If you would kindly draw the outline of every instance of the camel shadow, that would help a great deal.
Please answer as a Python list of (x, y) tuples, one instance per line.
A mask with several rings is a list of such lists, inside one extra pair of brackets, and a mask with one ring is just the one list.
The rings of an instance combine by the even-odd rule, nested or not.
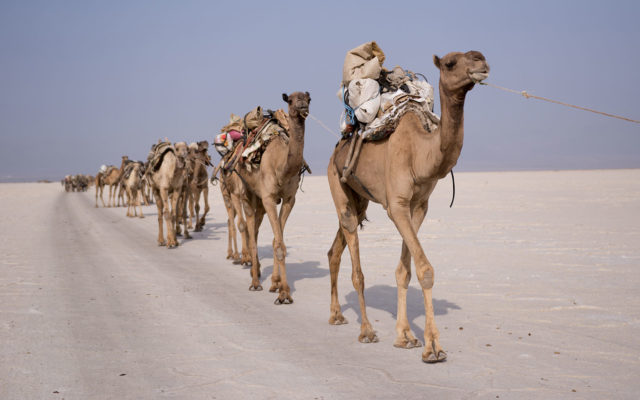
[[(397, 287), (386, 285), (376, 285), (365, 289), (365, 299), (367, 308), (374, 308), (388, 312), (394, 319), (397, 318)], [(422, 291), (415, 287), (409, 286), (407, 293), (407, 315), (411, 329), (418, 338), (424, 337), (424, 328), (419, 326), (415, 323), (415, 319), (424, 316), (424, 301)], [(447, 314), (449, 310), (460, 310), (461, 307), (446, 300), (433, 298), (434, 314), (435, 316)], [(354, 290), (347, 294), (346, 299), (347, 303), (342, 306), (343, 312), (347, 309), (352, 309), (358, 316), (358, 322), (362, 323), (357, 292)]]
[[(211, 222), (205, 224), (205, 225), (201, 231), (195, 231), (192, 229), (188, 229), (191, 238), (184, 241), (199, 240), (221, 240), (222, 238), (226, 238), (227, 234), (226, 230), (227, 224), (225, 223), (209, 223)], [(183, 238), (183, 233), (179, 237)]]
[[(286, 263), (286, 267), (287, 279), (292, 293), (296, 292), (295, 285), (296, 281), (304, 279), (314, 279), (326, 277), (329, 273), (328, 269), (319, 268), (320, 262), (316, 261), (306, 261), (308, 262), (296, 263)], [(273, 265), (270, 265), (262, 269), (262, 282), (266, 281), (270, 284), (270, 277), (273, 271)]]

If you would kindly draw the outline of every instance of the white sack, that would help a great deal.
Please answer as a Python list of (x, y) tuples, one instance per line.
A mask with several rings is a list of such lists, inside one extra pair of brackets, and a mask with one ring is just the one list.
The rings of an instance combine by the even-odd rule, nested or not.
[(379, 86), (378, 82), (373, 79), (359, 79), (351, 81), (348, 88), (349, 94), (349, 105), (354, 109), (357, 120), (362, 123), (366, 124), (372, 121), (376, 118), (380, 105)]

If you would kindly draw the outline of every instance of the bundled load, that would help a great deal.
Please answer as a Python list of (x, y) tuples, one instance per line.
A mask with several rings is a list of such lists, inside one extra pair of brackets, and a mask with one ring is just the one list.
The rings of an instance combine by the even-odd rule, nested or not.
[(130, 176), (133, 171), (136, 164), (139, 164), (140, 166), (137, 173), (139, 178), (143, 177), (145, 173), (144, 169), (144, 163), (141, 161), (126, 160), (130, 162), (125, 164), (122, 177), (121, 180), (125, 180), (129, 179)]
[(338, 96), (343, 101), (345, 108), (341, 121), (341, 132), (347, 136), (356, 131), (364, 140), (378, 140), (384, 138), (394, 131), (400, 119), (406, 112), (413, 111), (420, 118), (425, 129), (432, 132), (439, 122), (439, 118), (433, 113), (434, 98), (433, 87), (425, 80), (419, 79), (418, 74), (405, 70), (398, 66), (390, 71), (382, 66), (386, 56), (375, 42), (369, 42), (349, 51), (345, 58), (342, 83)]
[(225, 125), (221, 130), (222, 133), (216, 136), (214, 140), (214, 146), (220, 155), (223, 156), (233, 149), (235, 143), (243, 138), (243, 123), (242, 118), (234, 114), (231, 114), (229, 124)]
[(278, 136), (288, 143), (288, 115), (281, 109), (274, 111), (268, 110), (264, 111), (260, 105), (241, 118), (231, 113), (230, 122), (221, 129), (221, 133), (214, 138), (214, 146), (223, 158), (223, 162), (226, 168), (230, 169), (240, 160), (248, 170), (259, 163), (268, 143)]
[(167, 138), (163, 141), (159, 140), (157, 144), (153, 144), (147, 157), (147, 163), (144, 164), (148, 166), (148, 168), (146, 168), (146, 172), (156, 172), (159, 168), (164, 155), (166, 152), (171, 151), (175, 153), (175, 149), (172, 144)]

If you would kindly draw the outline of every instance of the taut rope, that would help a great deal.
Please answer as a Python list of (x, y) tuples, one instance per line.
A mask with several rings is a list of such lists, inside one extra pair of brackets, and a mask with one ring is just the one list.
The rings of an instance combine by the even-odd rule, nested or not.
[(341, 139), (341, 137), (332, 130), (326, 126), (323, 122), (312, 115), (310, 114), (307, 115), (310, 117), (320, 125), (326, 130), (333, 135), (339, 139)]
[(554, 100), (539, 96), (532, 95), (525, 91), (518, 91), (506, 88), (496, 85), (489, 83), (483, 82), (479, 82), (480, 85), (490, 86), (501, 90), (521, 95), (527, 99), (532, 98), (549, 102), (574, 108), (581, 110), (590, 112), (598, 114), (631, 122), (640, 124), (640, 121), (620, 116), (599, 111), (583, 107)]

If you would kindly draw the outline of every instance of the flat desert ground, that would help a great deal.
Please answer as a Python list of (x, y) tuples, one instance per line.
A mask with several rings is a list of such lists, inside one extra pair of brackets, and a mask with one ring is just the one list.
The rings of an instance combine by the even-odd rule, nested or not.
[[(369, 317), (381, 340), (374, 344), (358, 343), (360, 309), (351, 281), (351, 263), (345, 251), (339, 278), (339, 296), (348, 325), (329, 326), (330, 281), (326, 254), (339, 227), (325, 176), (306, 176), (286, 229), (287, 268), (294, 304), (274, 306), (275, 293), (268, 293), (273, 261), (271, 228), (265, 218), (258, 241), (265, 291), (249, 292), (249, 269), (226, 260), (227, 220), (218, 187), (210, 187), (211, 212), (204, 230), (172, 250), (156, 246), (157, 218), (155, 206), (144, 207), (145, 219), (126, 218), (124, 208), (94, 208), (94, 188), (85, 193), (65, 193), (60, 184), (0, 184), (0, 399), (427, 399), (640, 399), (640, 170), (457, 173), (455, 207), (450, 208), (451, 178), (439, 182), (419, 238), (435, 270), (434, 297), (436, 320), (448, 361), (432, 365), (421, 362), (421, 349), (394, 349), (396, 304), (395, 270), (401, 249), (401, 238), (379, 205), (371, 204), (366, 225), (359, 233)], [(414, 275), (408, 294), (408, 314), (413, 333), (422, 340), (424, 329), (423, 296)]]

